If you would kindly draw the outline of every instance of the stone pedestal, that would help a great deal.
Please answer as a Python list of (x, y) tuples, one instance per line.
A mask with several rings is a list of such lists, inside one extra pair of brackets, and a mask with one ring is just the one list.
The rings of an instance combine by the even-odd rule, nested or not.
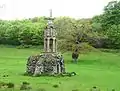
[(27, 62), (27, 66), (26, 73), (29, 75), (35, 76), (42, 75), (51, 75), (65, 73), (65, 69), (64, 60), (62, 56), (62, 55), (55, 53), (46, 53), (44, 54), (43, 54), (32, 56), (29, 57)]

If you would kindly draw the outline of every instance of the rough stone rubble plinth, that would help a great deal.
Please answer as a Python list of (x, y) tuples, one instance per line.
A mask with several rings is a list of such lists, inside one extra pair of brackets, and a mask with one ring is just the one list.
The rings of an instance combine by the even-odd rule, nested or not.
[(43, 54), (32, 56), (29, 57), (27, 62), (27, 66), (26, 73), (29, 75), (37, 76), (40, 75), (46, 75), (44, 74), (48, 75), (51, 75), (65, 73), (65, 69), (64, 60), (62, 56), (62, 55), (56, 53), (52, 54), (50, 53), (46, 53), (48, 54)]

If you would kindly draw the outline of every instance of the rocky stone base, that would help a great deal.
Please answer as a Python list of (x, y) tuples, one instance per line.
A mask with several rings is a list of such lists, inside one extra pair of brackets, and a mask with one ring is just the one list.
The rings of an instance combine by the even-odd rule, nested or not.
[(45, 54), (33, 55), (28, 58), (28, 60), (26, 66), (27, 66), (26, 73), (27, 74), (33, 76), (35, 76), (40, 75), (38, 76), (43, 75), (52, 75), (65, 73), (65, 69), (64, 60), (62, 56), (62, 55), (55, 53), (43, 53)]

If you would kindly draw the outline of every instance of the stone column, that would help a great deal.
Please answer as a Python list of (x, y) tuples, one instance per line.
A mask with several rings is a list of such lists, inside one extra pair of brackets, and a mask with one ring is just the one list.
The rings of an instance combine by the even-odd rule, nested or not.
[(49, 52), (50, 48), (50, 38), (47, 38), (47, 52)]
[(53, 29), (53, 36), (55, 37), (56, 36), (55, 33), (55, 29)]
[(46, 52), (46, 39), (44, 37), (44, 52)]
[(50, 36), (52, 36), (52, 28), (50, 28)]
[(48, 30), (45, 32), (47, 32), (46, 35), (49, 36), (50, 36), (50, 29), (46, 29)]
[(61, 73), (61, 67), (59, 62), (59, 73)]
[(55, 45), (55, 38), (53, 38), (53, 52), (56, 52), (55, 48), (56, 50)]
[(57, 52), (57, 42), (55, 38), (55, 52)]

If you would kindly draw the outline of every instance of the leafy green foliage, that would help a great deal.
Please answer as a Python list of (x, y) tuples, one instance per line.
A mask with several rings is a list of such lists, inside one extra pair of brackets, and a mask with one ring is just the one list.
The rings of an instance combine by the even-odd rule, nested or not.
[(120, 41), (120, 33), (119, 35), (120, 31), (120, 1), (112, 1), (110, 2), (109, 2), (107, 6), (104, 7), (104, 13), (98, 16), (93, 17), (92, 22), (92, 24), (93, 30), (101, 34), (102, 34), (103, 39), (102, 40), (104, 44), (103, 48), (113, 48), (115, 49), (120, 48), (119, 46), (120, 44), (119, 39)]
[(108, 39), (107, 43), (109, 43), (106, 45), (110, 45), (107, 47), (112, 48), (110, 47), (115, 48), (120, 48), (119, 44), (120, 46), (120, 25), (112, 25), (107, 31)]
[(119, 2), (115, 1), (112, 1), (108, 3), (108, 5), (104, 8), (104, 12), (105, 11), (103, 15), (102, 24), (105, 29), (108, 28), (109, 28), (110, 25), (115, 25), (113, 24), (117, 25), (120, 24), (120, 0)]
[[(120, 44), (119, 40), (120, 38), (119, 33), (120, 27), (119, 29), (120, 23), (120, 1), (111, 1), (113, 2), (109, 2), (107, 6), (105, 6), (103, 14), (95, 16), (91, 19), (79, 19), (77, 20), (73, 18), (67, 17), (57, 17), (54, 21), (55, 26), (56, 28), (58, 43), (58, 50), (69, 51), (73, 50), (74, 46), (79, 45), (83, 43), (85, 43), (92, 47), (99, 48), (120, 48), (119, 46)], [(33, 18), (26, 19), (20, 20), (11, 20), (13, 21), (0, 20), (0, 44), (16, 45), (21, 47), (22, 48), (21, 46), (25, 47), (36, 46), (40, 45), (43, 46), (44, 29), (46, 25), (46, 22), (45, 17), (35, 17)]]
[(44, 28), (46, 24), (46, 22), (43, 17), (37, 19), (39, 20), (35, 22), (36, 21), (32, 22), (34, 21), (29, 19), (23, 20), (7, 21), (1, 20), (0, 23), (0, 44), (18, 45), (43, 45), (43, 34)]
[[(33, 46), (39, 45), (43, 45), (43, 43), (44, 29), (46, 25), (46, 20), (44, 18), (46, 17), (36, 17), (34, 18), (27, 19), (21, 20), (17, 20), (7, 21), (1, 20), (0, 23), (0, 44), (16, 45), (19, 46), (28, 47), (32, 45)], [(54, 22), (56, 28), (58, 43), (58, 49), (69, 50), (71, 51), (72, 50), (72, 46), (76, 45), (77, 42), (90, 42), (90, 46), (92, 44), (89, 40), (90, 37), (94, 36), (95, 33), (95, 31), (93, 35), (92, 26), (91, 19), (85, 19), (75, 20), (74, 18), (66, 17), (59, 17), (55, 19)]]
[[(97, 39), (101, 38), (99, 37), (98, 33), (94, 32), (92, 28), (92, 24), (91, 19), (82, 19), (78, 20), (72, 19), (68, 17), (61, 17), (57, 19), (56, 19), (55, 23), (57, 27), (58, 37), (59, 41), (58, 39), (58, 45), (59, 43), (58, 49), (62, 50), (67, 51), (75, 50), (73, 46), (75, 46), (82, 43), (82, 42), (86, 42), (90, 45), (92, 46), (97, 45), (95, 44), (100, 40)], [(93, 40), (96, 38), (96, 40), (98, 40), (98, 41), (96, 41)], [(93, 41), (91, 41), (92, 39)]]

